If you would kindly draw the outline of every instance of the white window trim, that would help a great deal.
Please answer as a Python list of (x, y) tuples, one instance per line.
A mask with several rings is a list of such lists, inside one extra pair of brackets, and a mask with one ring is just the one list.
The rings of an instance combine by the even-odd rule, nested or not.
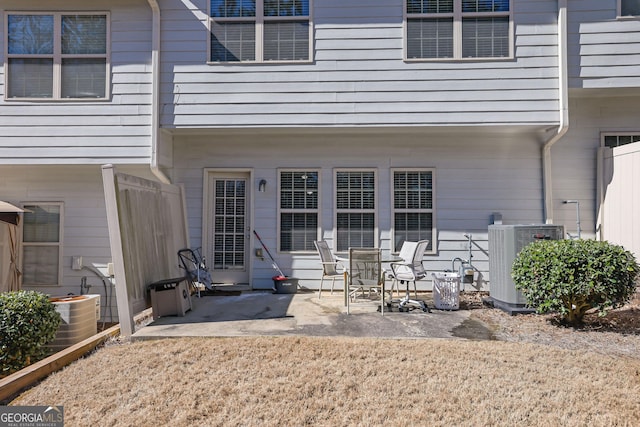
[[(281, 251), (281, 213), (315, 213), (317, 216), (317, 221), (316, 240), (320, 240), (321, 232), (322, 205), (321, 194), (322, 196), (321, 186), (322, 182), (321, 177), (321, 170), (316, 168), (279, 168), (277, 171), (278, 186), (277, 211), (277, 247), (279, 253), (315, 253), (315, 250), (303, 251), (299, 250), (285, 251)], [(317, 173), (318, 179), (318, 193), (317, 198), (318, 204), (316, 209), (298, 209), (294, 208), (288, 209), (282, 209), (281, 204), (281, 192), (282, 188), (281, 183), (281, 172), (313, 172)]]
[[(63, 202), (42, 201), (28, 201), (20, 203), (22, 207), (31, 206), (39, 206), (43, 205), (50, 206), (58, 206), (60, 210), (59, 235), (59, 239), (57, 243), (49, 242), (40, 242), (34, 243), (28, 242), (24, 242), (24, 221), (21, 222), (20, 235), (22, 239), (20, 243), (22, 247), (21, 251), (23, 252), (25, 247), (32, 246), (56, 246), (59, 248), (58, 255), (58, 274), (57, 283), (53, 284), (31, 284), (23, 282), (23, 275), (20, 279), (21, 285), (31, 288), (52, 287), (58, 287), (62, 286), (63, 278), (63, 266), (64, 230), (64, 219), (65, 215)], [(20, 270), (23, 271), (24, 253), (20, 253)]]
[[(207, 11), (208, 16), (207, 59), (207, 64), (212, 65), (227, 64), (239, 65), (262, 64), (305, 64), (313, 62), (313, 54), (315, 51), (314, 39), (313, 8), (313, 0), (309, 0), (309, 15), (299, 16), (264, 16), (264, 0), (256, 0), (256, 16), (238, 17), (220, 17), (216, 18), (211, 16), (211, 1), (208, 2)], [(287, 21), (301, 21), (303, 20), (308, 21), (309, 25), (309, 35), (308, 47), (309, 45), (308, 59), (304, 60), (264, 60), (264, 23), (270, 21), (278, 22)], [(228, 22), (254, 22), (256, 27), (255, 38), (256, 47), (255, 60), (251, 61), (212, 61), (211, 57), (212, 27), (214, 21), (225, 23)]]
[[(3, 37), (5, 61), (5, 92), (4, 97), (5, 101), (20, 102), (26, 101), (30, 102), (34, 101), (49, 102), (53, 101), (74, 102), (79, 102), (104, 101), (110, 99), (111, 73), (110, 74), (111, 64), (111, 45), (110, 12), (104, 11), (66, 11), (62, 12), (30, 11), (6, 11), (4, 19), (4, 33)], [(61, 37), (61, 17), (68, 15), (102, 15), (106, 16), (106, 53), (102, 55), (94, 54), (77, 55), (65, 54), (63, 58), (105, 58), (106, 65), (105, 76), (105, 97), (99, 98), (61, 98), (61, 92), (62, 74), (61, 76), (62, 61), (61, 46), (62, 42)], [(15, 54), (9, 55), (8, 50), (8, 21), (10, 15), (50, 15), (54, 16), (54, 53), (51, 55), (19, 55)], [(14, 98), (8, 96), (9, 92), (8, 88), (9, 82), (9, 68), (8, 63), (11, 58), (53, 58), (53, 96), (50, 98), (30, 98), (26, 97)]]
[[(337, 250), (338, 239), (337, 220), (338, 213), (374, 213), (373, 247), (380, 247), (379, 228), (379, 197), (378, 195), (379, 191), (378, 172), (377, 168), (337, 168), (333, 170), (333, 224), (333, 232), (334, 250)], [(337, 175), (341, 172), (373, 172), (375, 186), (374, 197), (374, 209), (338, 209), (337, 204)], [(340, 251), (341, 253), (346, 251)]]
[[(462, 0), (453, 0), (454, 4), (454, 9), (453, 13), (413, 14), (407, 14), (407, 0), (403, 0), (403, 27), (404, 61), (409, 62), (429, 62), (434, 61), (439, 62), (450, 61), (502, 61), (514, 59), (515, 45), (513, 14), (514, 1), (510, 0), (509, 8), (509, 12), (478, 12), (472, 13), (468, 12), (462, 13)], [(509, 52), (508, 56), (502, 57), (476, 57), (468, 58), (462, 56), (462, 19), (468, 17), (493, 17), (504, 17), (508, 16), (509, 22)], [(410, 58), (407, 56), (408, 50), (408, 27), (407, 23), (409, 19), (430, 18), (446, 18), (453, 17), (453, 58)]]
[[(430, 254), (432, 255), (437, 253), (437, 242), (436, 199), (436, 168), (416, 168), (407, 167), (403, 168), (390, 168), (390, 204), (391, 216), (390, 220), (391, 232), (390, 249), (392, 253), (397, 254), (393, 247), (395, 240), (395, 212), (427, 212), (432, 214), (432, 238), (430, 243), (431, 249), (426, 251), (425, 254)], [(394, 206), (395, 195), (394, 178), (396, 172), (431, 172), (432, 176), (432, 209), (396, 209)]]

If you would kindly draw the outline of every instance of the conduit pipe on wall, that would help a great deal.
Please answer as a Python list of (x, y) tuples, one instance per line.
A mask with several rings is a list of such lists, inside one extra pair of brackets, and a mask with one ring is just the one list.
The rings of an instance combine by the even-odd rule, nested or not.
[(152, 11), (152, 94), (151, 117), (151, 153), (150, 168), (153, 174), (163, 183), (171, 183), (170, 179), (160, 170), (159, 163), (159, 143), (160, 121), (160, 87), (159, 83), (160, 75), (160, 56), (161, 34), (161, 16), (159, 4), (156, 0), (147, 0)]
[(544, 199), (543, 204), (544, 215), (546, 224), (553, 224), (554, 210), (553, 203), (552, 180), (551, 147), (567, 133), (569, 126), (568, 97), (568, 64), (567, 41), (568, 32), (567, 25), (567, 0), (558, 0), (558, 76), (559, 82), (558, 86), (559, 90), (559, 124), (556, 132), (544, 145), (542, 149), (543, 187)]

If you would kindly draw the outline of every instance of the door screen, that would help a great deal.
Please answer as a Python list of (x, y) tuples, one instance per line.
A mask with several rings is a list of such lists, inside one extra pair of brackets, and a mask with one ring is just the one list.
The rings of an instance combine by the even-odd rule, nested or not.
[(246, 266), (247, 204), (246, 185), (247, 179), (229, 178), (214, 178), (213, 187), (213, 216), (212, 220), (213, 240), (213, 270), (225, 270), (246, 271)]

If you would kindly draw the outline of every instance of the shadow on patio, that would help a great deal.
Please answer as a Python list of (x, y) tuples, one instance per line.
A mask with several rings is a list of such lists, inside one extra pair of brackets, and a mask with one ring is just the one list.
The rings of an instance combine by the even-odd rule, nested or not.
[(466, 310), (450, 311), (432, 310), (431, 314), (416, 310), (407, 313), (385, 312), (384, 316), (377, 312), (375, 303), (354, 305), (350, 316), (346, 314), (342, 292), (337, 292), (332, 295), (323, 293), (322, 299), (318, 299), (317, 292), (302, 290), (295, 294), (275, 294), (270, 291), (244, 291), (238, 295), (192, 297), (192, 310), (186, 312), (185, 316), (171, 316), (161, 317), (136, 331), (131, 338), (135, 340), (193, 336), (222, 336), (291, 335), (326, 336), (353, 336), (391, 338), (457, 338), (453, 331), (469, 319), (470, 312)]

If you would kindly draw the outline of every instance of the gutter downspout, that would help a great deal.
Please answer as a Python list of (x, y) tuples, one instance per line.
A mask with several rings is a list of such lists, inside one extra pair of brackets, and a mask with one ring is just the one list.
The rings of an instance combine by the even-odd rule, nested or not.
[(551, 137), (544, 145), (542, 149), (543, 187), (544, 204), (543, 209), (546, 224), (553, 224), (553, 205), (552, 182), (551, 147), (567, 133), (569, 126), (568, 95), (568, 64), (567, 41), (568, 34), (567, 23), (567, 0), (558, 0), (558, 43), (559, 97), (559, 125), (556, 134)]
[(160, 170), (158, 158), (159, 135), (160, 129), (160, 91), (160, 64), (161, 18), (160, 9), (157, 0), (147, 0), (152, 11), (152, 84), (151, 127), (151, 151), (150, 168), (152, 173), (163, 183), (171, 183), (170, 179)]

